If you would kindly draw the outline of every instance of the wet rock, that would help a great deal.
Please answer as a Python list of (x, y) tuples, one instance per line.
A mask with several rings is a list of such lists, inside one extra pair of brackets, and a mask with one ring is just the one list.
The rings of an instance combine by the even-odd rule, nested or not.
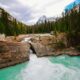
[(16, 42), (12, 42), (0, 41), (0, 68), (1, 68), (13, 65), (23, 62), (29, 60), (29, 47), (30, 47), (28, 43), (22, 43)]
[(31, 35), (28, 35), (24, 34), (26, 35), (23, 34), (21, 35), (16, 36), (16, 40), (19, 42), (20, 42), (26, 38), (27, 38)]
[(68, 50), (64, 53), (70, 56), (80, 56), (80, 52), (78, 51), (74, 48), (70, 47), (71, 48), (67, 49)]

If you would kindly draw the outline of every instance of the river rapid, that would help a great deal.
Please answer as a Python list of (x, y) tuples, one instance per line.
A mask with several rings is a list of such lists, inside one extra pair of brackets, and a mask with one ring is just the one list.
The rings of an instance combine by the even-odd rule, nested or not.
[[(30, 60), (24, 63), (9, 67), (1, 69), (0, 70), (0, 80), (80, 80), (80, 57), (78, 56), (72, 57), (65, 55), (63, 55), (55, 57), (42, 57), (38, 58), (35, 54), (34, 55), (30, 49)], [(26, 39), (22, 42), (27, 42), (25, 41), (29, 42), (30, 38)]]
[(45, 57), (39, 58), (34, 54), (30, 54), (30, 61), (20, 64), (10, 67), (4, 68), (5, 69), (0, 69), (0, 80), (80, 80), (80, 57), (70, 57), (66, 55), (63, 55), (55, 57)]

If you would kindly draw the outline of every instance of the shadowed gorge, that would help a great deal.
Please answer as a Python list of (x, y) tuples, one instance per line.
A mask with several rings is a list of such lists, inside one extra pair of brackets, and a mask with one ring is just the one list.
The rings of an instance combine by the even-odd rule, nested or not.
[(36, 55), (36, 52), (34, 48), (31, 43), (29, 43), (30, 45), (30, 49), (34, 55), (35, 53)]

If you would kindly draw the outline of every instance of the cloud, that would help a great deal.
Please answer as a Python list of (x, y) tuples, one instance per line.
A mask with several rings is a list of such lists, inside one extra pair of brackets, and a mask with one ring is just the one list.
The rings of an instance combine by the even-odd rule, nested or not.
[(6, 1), (0, 0), (0, 6), (3, 8), (13, 16), (16, 18), (18, 19), (16, 20), (22, 21), (26, 23), (30, 18), (31, 20), (31, 15), (30, 14), (32, 10), (29, 10), (31, 9), (27, 6), (25, 6), (20, 3), (16, 0), (4, 0)]
[(72, 2), (74, 1), (72, 0), (7, 0), (3, 1), (5, 0), (0, 0), (0, 6), (4, 8), (9, 12), (11, 13), (9, 14), (11, 14), (19, 20), (24, 22), (28, 24), (31, 24), (36, 23), (36, 22), (39, 18), (40, 17), (43, 15), (46, 15), (48, 17), (53, 17), (60, 16), (63, 10), (65, 9), (66, 5), (67, 5)]

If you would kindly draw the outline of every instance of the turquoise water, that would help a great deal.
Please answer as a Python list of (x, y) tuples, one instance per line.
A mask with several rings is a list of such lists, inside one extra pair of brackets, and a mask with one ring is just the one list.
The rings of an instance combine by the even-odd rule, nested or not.
[(6, 68), (2, 69), (0, 69), (0, 80), (80, 80), (80, 57), (70, 57), (66, 55), (59, 56), (57, 57), (47, 57), (37, 58), (36, 55), (32, 54), (30, 56), (30, 61), (28, 62), (24, 62), (26, 63), (21, 64)]

